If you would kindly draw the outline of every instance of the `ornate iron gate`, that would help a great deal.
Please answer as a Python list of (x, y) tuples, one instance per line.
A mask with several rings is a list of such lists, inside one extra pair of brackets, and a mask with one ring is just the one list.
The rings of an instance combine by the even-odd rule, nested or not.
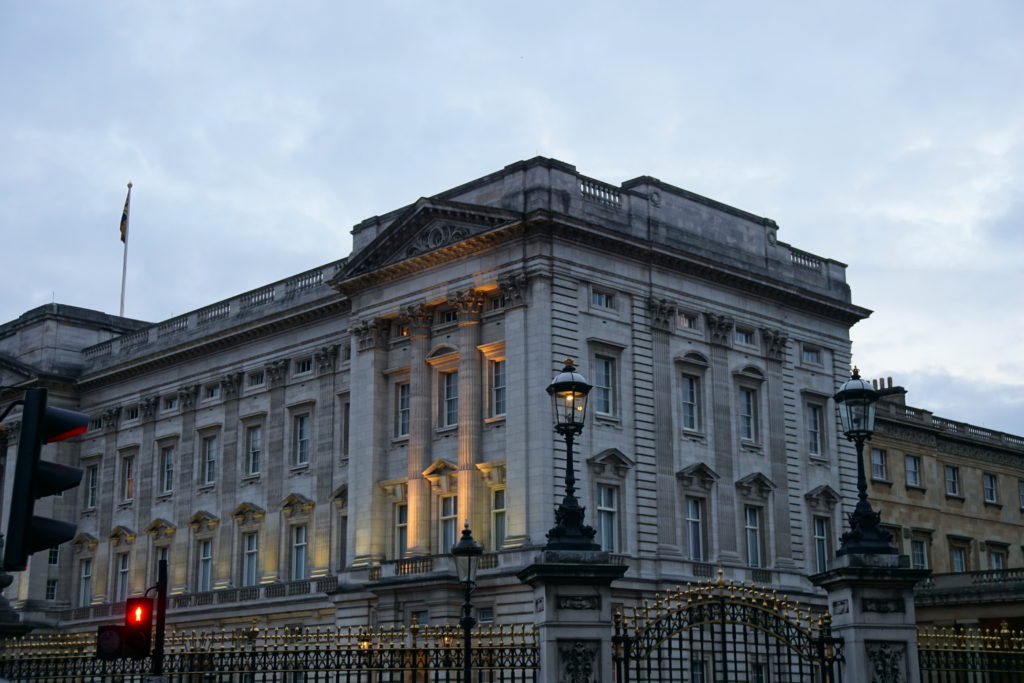
[(614, 658), (618, 682), (633, 681), (707, 683), (761, 683), (792, 682), (837, 683), (842, 679), (837, 661), (841, 659), (842, 643), (831, 636), (830, 615), (826, 612), (817, 616), (795, 604), (753, 586), (724, 581), (720, 569), (717, 580), (660, 595), (632, 610), (632, 615), (615, 614)]

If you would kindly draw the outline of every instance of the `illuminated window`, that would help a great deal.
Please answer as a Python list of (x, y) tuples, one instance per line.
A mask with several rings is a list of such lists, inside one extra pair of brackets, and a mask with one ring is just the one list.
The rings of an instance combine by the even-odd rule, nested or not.
[(135, 460), (134, 455), (124, 455), (121, 459), (121, 501), (131, 501), (134, 497), (134, 484), (135, 480), (134, 465)]
[(698, 329), (699, 323), (697, 315), (693, 314), (681, 312), (677, 314), (677, 326), (682, 329), (694, 330)]

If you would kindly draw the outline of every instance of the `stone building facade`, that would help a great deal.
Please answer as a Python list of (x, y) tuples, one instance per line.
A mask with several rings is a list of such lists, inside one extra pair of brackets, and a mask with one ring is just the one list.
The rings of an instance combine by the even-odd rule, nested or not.
[(1024, 546), (1021, 533), (1024, 526), (1024, 438), (936, 416), (929, 411), (907, 405), (902, 391), (878, 403), (876, 431), (865, 453), (870, 498), (894, 537), (896, 547), (909, 557), (912, 568), (932, 569), (934, 575), (915, 589), (918, 619), (921, 623), (948, 624), (956, 623), (1000, 627), (1003, 620), (1016, 627), (1024, 626)]
[[(358, 224), (349, 257), (152, 325), (58, 305), (40, 307), (0, 327), (0, 364), (6, 385), (47, 385), (54, 403), (90, 413), (87, 435), (48, 453), (85, 471), (80, 488), (42, 504), (79, 523), (78, 537), (55, 552), (38, 554), (7, 593), (32, 621), (86, 630), (118, 613), (118, 603), (154, 584), (158, 559), (170, 561), (171, 622), (224, 626), (264, 623), (347, 624), (443, 621), (456, 617), (462, 599), (448, 552), (464, 522), (487, 549), (474, 602), (482, 621), (530, 621), (536, 605), (515, 574), (536, 557), (562, 492), (565, 446), (553, 430), (545, 386), (570, 357), (593, 385), (587, 426), (577, 441), (578, 490), (600, 544), (629, 569), (613, 589), (613, 600), (626, 604), (661, 588), (707, 578), (721, 565), (727, 578), (768, 584), (806, 602), (824, 602), (807, 577), (824, 569), (855, 491), (855, 457), (838, 430), (832, 395), (849, 374), (849, 328), (869, 312), (851, 303), (844, 265), (779, 242), (776, 223), (645, 176), (614, 186), (584, 176), (564, 162), (538, 157)], [(16, 414), (4, 424), (9, 464), (17, 446)], [(3, 391), (5, 405), (20, 394)]]

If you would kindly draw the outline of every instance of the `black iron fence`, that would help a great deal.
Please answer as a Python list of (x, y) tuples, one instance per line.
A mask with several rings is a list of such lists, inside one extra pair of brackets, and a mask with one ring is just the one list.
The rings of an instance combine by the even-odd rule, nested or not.
[(657, 596), (653, 601), (646, 601), (629, 615), (618, 614), (615, 621), (614, 654), (617, 681), (690, 681), (694, 683), (767, 683), (774, 681), (833, 683), (840, 680), (841, 641), (832, 637), (828, 612), (818, 615), (756, 587), (724, 581), (720, 569), (718, 579)]
[(922, 683), (1018, 683), (1024, 680), (1024, 632), (1009, 628), (1005, 622), (1000, 629), (983, 630), (959, 627), (923, 628), (918, 631), (918, 649)]
[[(345, 682), (354, 683), (461, 682), (463, 662), (462, 630), (452, 626), (424, 627), (413, 625), (407, 628), (281, 628), (266, 630), (247, 628), (215, 633), (171, 632), (167, 634), (164, 673), (171, 682), (216, 681), (227, 683), (284, 683)], [(153, 671), (151, 659), (103, 661), (95, 658), (96, 633), (31, 636), (0, 642), (0, 677), (13, 681), (140, 682)], [(485, 683), (537, 682), (540, 657), (534, 625), (480, 627), (474, 631), (471, 660), (475, 680)]]

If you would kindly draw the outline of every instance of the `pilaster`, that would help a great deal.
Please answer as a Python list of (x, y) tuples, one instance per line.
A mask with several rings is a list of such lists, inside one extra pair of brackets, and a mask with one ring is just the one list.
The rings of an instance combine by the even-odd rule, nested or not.
[(459, 518), (480, 529), (484, 522), (483, 512), (475, 503), (478, 478), (476, 464), (479, 460), (480, 443), (482, 427), (481, 404), (480, 355), (477, 349), (480, 343), (480, 317), (484, 303), (484, 295), (468, 289), (449, 298), (449, 304), (457, 308), (458, 316), (460, 356), (459, 361), (459, 419), (458, 442), (458, 496)]
[(433, 308), (420, 304), (405, 309), (401, 317), (410, 326), (410, 421), (408, 447), (407, 505), (409, 514), (407, 555), (425, 555), (430, 553), (431, 486), (422, 473), (431, 465), (432, 440), (432, 374), (426, 360), (430, 345)]

